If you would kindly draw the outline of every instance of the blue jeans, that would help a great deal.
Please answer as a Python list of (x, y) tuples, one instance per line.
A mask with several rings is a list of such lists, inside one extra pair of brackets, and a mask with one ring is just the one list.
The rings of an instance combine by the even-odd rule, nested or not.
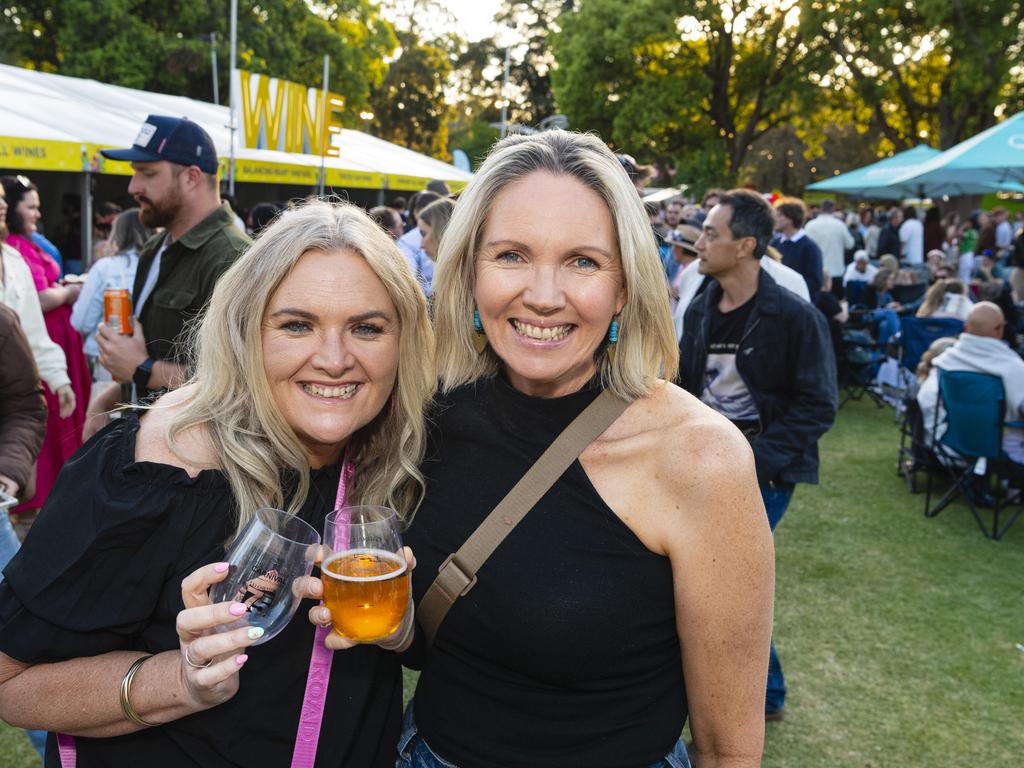
[(878, 337), (877, 341), (880, 346), (884, 347), (892, 336), (899, 332), (900, 328), (900, 318), (895, 310), (883, 308), (871, 310), (865, 315), (872, 322), (876, 322), (878, 327), (877, 333)]
[[(7, 510), (0, 510), (0, 572), (5, 568), (8, 563), (15, 555), (20, 547), (20, 543), (14, 530), (10, 522)], [(0, 573), (0, 582), (3, 578), (2, 573)]]
[[(398, 757), (394, 768), (459, 768), (456, 764), (446, 761), (435, 753), (418, 733), (413, 714), (413, 702), (409, 703), (404, 716), (403, 731), (398, 746)], [(646, 768), (690, 768), (690, 763), (683, 740), (680, 738), (670, 753)]]
[(41, 764), (45, 766), (45, 751), (48, 732), (40, 730), (26, 730), (25, 732), (34, 749), (38, 752), (41, 760)]
[[(762, 496), (771, 530), (774, 531), (787, 509), (792, 498), (794, 487), (792, 483), (777, 483), (772, 486), (761, 484), (761, 490)], [(765, 704), (766, 713), (782, 710), (785, 702), (786, 688), (784, 676), (779, 659), (772, 640), (770, 651), (770, 655)]]

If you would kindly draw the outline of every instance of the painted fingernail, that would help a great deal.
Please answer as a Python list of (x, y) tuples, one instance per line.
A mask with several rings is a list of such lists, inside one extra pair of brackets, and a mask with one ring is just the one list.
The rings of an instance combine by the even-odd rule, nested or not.
[(263, 628), (259, 627), (250, 627), (247, 631), (247, 635), (249, 639), (253, 640), (257, 640), (263, 636), (265, 632)]
[(248, 655), (243, 654), (236, 656), (235, 661), (236, 665), (240, 667), (248, 660)]
[(244, 604), (235, 602), (229, 607), (229, 611), (232, 615), (236, 616), (240, 616), (245, 614), (247, 610), (246, 606)]
[(331, 615), (329, 609), (323, 607), (320, 611), (320, 622), (325, 626), (331, 622)]
[(227, 572), (229, 568), (229, 564), (226, 562), (221, 562), (223, 563), (218, 563), (214, 565), (214, 571), (217, 573), (223, 573)]

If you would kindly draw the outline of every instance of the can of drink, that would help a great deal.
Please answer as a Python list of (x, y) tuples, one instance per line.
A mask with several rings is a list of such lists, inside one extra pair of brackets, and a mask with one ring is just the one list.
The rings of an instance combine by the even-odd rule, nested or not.
[(123, 335), (131, 335), (133, 331), (132, 302), (128, 289), (107, 288), (104, 292), (104, 321), (107, 326), (116, 330)]

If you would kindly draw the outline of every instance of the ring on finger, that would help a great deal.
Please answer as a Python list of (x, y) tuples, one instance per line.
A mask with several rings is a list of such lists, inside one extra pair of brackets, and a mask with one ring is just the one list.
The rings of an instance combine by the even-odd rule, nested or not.
[(184, 658), (187, 664), (193, 668), (202, 669), (210, 666), (212, 659), (207, 661), (205, 664), (199, 664), (192, 661), (189, 655), (189, 648), (191, 647), (186, 647), (184, 653)]

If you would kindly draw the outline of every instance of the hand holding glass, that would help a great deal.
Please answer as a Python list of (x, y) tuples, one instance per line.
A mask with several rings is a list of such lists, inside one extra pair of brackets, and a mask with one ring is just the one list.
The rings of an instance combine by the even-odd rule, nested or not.
[(261, 627), (265, 633), (256, 644), (267, 642), (282, 630), (292, 618), (302, 598), (299, 588), (304, 577), (309, 576), (319, 551), (320, 535), (314, 528), (296, 516), (271, 508), (262, 508), (257, 511), (228, 549), (225, 559), (229, 564), (228, 577), (210, 588), (210, 600), (215, 603), (232, 601), (244, 604), (248, 611), (238, 621), (219, 626), (216, 631), (226, 631), (247, 626)]
[(397, 630), (408, 608), (410, 591), (410, 576), (398, 528), (397, 514), (391, 508), (378, 506), (352, 506), (342, 508), (328, 515), (325, 525), (325, 554), (321, 568), (324, 587), (324, 603), (330, 610), (334, 629), (344, 637), (360, 642), (373, 642), (385, 638)]

